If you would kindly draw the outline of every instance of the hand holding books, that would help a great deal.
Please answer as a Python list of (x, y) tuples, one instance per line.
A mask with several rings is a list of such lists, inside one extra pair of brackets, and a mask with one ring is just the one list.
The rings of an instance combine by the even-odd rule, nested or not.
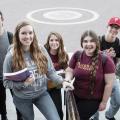
[(28, 86), (32, 84), (35, 80), (35, 78), (33, 74), (31, 74), (24, 82), (25, 86)]

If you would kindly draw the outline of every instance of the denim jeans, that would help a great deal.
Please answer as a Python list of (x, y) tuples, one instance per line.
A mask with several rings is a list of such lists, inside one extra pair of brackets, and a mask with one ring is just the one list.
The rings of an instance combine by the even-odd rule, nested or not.
[[(106, 112), (105, 111), (105, 116), (107, 116), (109, 118), (113, 118), (115, 114), (116, 114), (120, 107), (120, 86), (119, 79), (116, 79), (114, 82), (112, 90), (112, 93), (110, 101), (110, 105)], [(94, 115), (93, 117), (95, 118), (92, 120), (99, 120), (99, 114), (98, 116), (99, 113), (95, 114)]]
[(19, 98), (14, 95), (13, 97), (13, 101), (17, 108), (20, 112), (21, 113), (24, 120), (34, 120), (34, 116), (33, 103), (36, 106), (45, 117), (48, 120), (60, 120), (60, 119), (55, 106), (51, 98), (48, 93), (49, 92), (44, 92), (44, 93), (37, 97), (38, 98), (29, 99), (25, 99)]
[[(22, 117), (22, 116), (18, 109), (16, 108), (17, 120), (23, 120)], [(13, 97), (13, 95), (12, 88), (11, 90), (10, 88), (10, 92)]]
[(105, 114), (105, 116), (107, 116), (109, 118), (115, 117), (113, 116), (116, 114), (120, 107), (120, 86), (119, 79), (116, 79), (113, 86), (111, 98), (110, 102), (110, 106), (109, 107)]

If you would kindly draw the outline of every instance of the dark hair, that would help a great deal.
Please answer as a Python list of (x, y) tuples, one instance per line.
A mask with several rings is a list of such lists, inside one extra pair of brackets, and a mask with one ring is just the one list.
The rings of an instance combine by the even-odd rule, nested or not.
[(120, 30), (120, 26), (117, 25), (117, 24), (113, 24), (109, 25), (109, 26), (118, 30), (119, 28)]
[(100, 49), (100, 44), (99, 39), (97, 35), (94, 31), (90, 30), (88, 30), (84, 32), (81, 37), (81, 47), (83, 47), (83, 42), (85, 37), (89, 36), (93, 38), (93, 39), (96, 44), (96, 49), (94, 54), (97, 54)]
[(1, 19), (4, 20), (3, 15), (3, 14), (0, 10)]

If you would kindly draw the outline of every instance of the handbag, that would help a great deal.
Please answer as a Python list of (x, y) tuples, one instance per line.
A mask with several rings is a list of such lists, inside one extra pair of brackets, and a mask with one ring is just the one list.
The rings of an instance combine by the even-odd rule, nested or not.
[[(55, 88), (59, 89), (62, 88), (62, 84), (58, 84), (52, 81), (53, 80), (48, 80), (47, 85), (48, 89), (52, 89)], [(65, 74), (64, 70), (60, 70), (55, 72), (57, 73), (57, 74), (61, 76), (63, 77), (61, 78), (65, 78)]]
[(66, 96), (65, 100), (66, 98), (66, 110), (68, 117), (67, 115), (68, 119), (69, 120), (80, 120), (79, 112), (78, 111), (76, 103), (73, 92), (71, 91), (67, 91), (65, 95), (66, 95), (65, 98)]

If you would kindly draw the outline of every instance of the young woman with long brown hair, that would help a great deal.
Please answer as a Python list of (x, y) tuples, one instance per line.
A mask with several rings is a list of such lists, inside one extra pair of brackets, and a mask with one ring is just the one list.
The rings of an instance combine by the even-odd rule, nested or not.
[(75, 77), (74, 88), (73, 94), (74, 94), (75, 99), (78, 111), (80, 116), (80, 120), (89, 120), (89, 119), (93, 114), (97, 112), (97, 110), (101, 111), (105, 109), (109, 96), (110, 98), (112, 87), (113, 81), (115, 78), (115, 66), (112, 60), (108, 55), (104, 56), (106, 60), (103, 66), (103, 53), (98, 49), (100, 49), (100, 45), (98, 37), (94, 31), (88, 30), (83, 33), (81, 37), (81, 46), (83, 49), (83, 51), (78, 51), (74, 53), (69, 63), (69, 66), (66, 71), (66, 77), (65, 79), (69, 81), (73, 79), (73, 77)]
[(8, 88), (11, 88), (13, 92), (13, 101), (17, 108), (20, 112), (21, 113), (24, 120), (34, 120), (34, 117), (33, 104), (40, 110), (47, 120), (60, 120), (60, 119), (55, 106), (52, 100), (47, 91), (47, 82), (48, 78), (52, 80), (57, 84), (62, 84), (65, 86), (70, 86), (70, 84), (64, 81), (62, 77), (56, 74), (56, 73), (51, 60), (45, 48), (41, 46), (38, 42), (35, 32), (31, 24), (23, 21), (16, 26), (15, 32), (13, 38), (13, 45), (10, 50), (7, 54), (4, 63), (3, 71), (6, 73), (10, 73), (18, 71), (27, 67), (27, 68), (32, 74), (24, 81), (18, 82), (7, 80), (4, 76), (4, 86)]
[[(48, 52), (50, 56), (53, 63), (54, 67), (56, 70), (57, 71), (61, 71), (61, 69), (63, 73), (61, 73), (62, 75), (65, 71), (65, 70), (68, 66), (68, 54), (66, 53), (64, 45), (62, 36), (58, 33), (56, 32), (52, 32), (48, 35), (47, 40), (45, 45), (44, 45)], [(58, 86), (53, 83), (52, 80), (49, 80), (48, 83), (48, 91), (50, 95), (53, 100), (54, 103), (56, 107), (61, 120), (63, 120), (62, 102), (61, 91), (61, 87)]]

